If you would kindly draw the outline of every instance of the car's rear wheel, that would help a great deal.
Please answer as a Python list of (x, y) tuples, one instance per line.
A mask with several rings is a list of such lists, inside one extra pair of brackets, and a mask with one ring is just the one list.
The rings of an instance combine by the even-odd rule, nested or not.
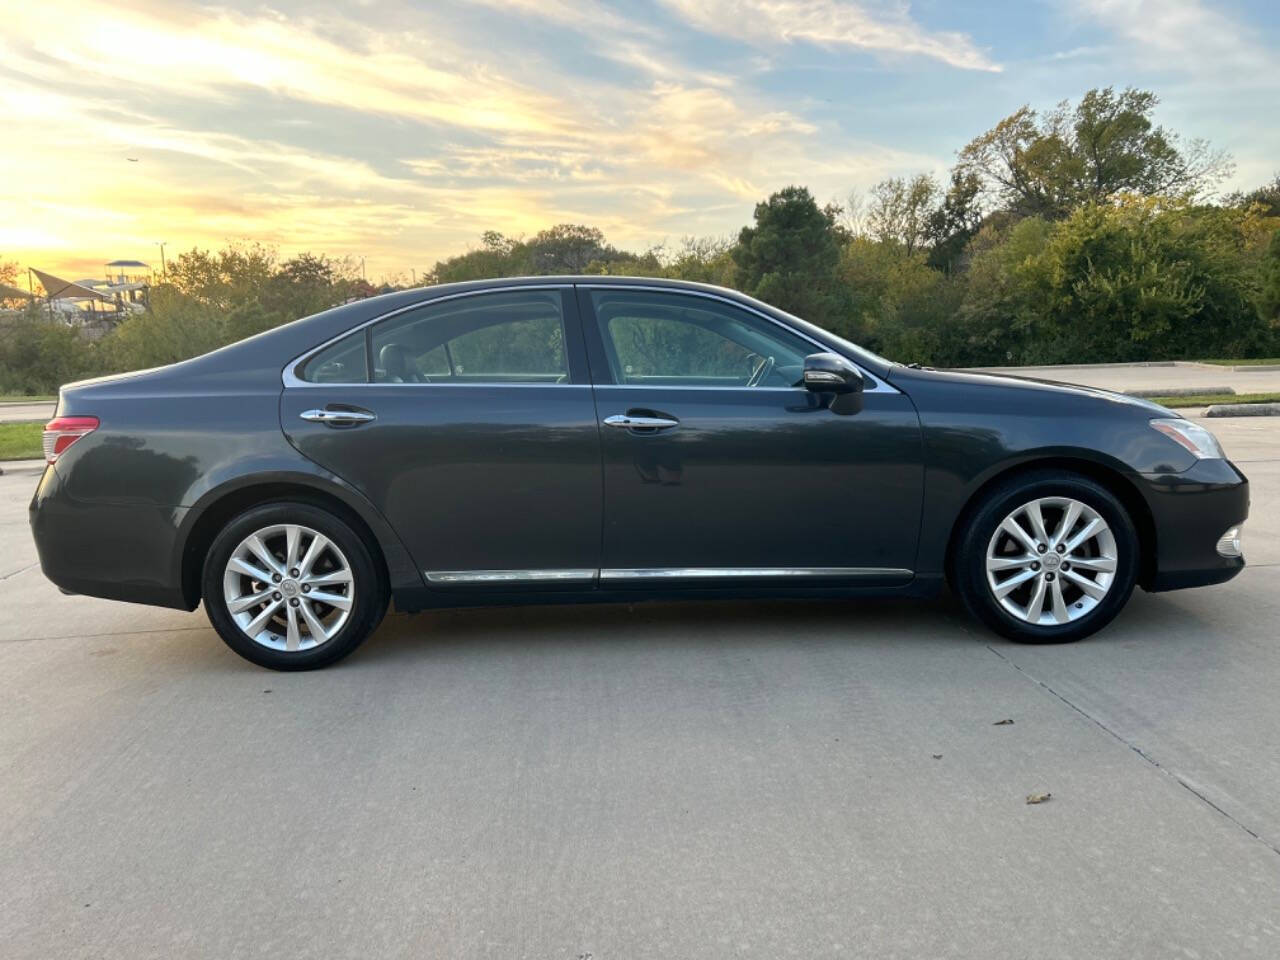
[(953, 559), (952, 582), (968, 610), (999, 633), (1022, 642), (1062, 642), (1080, 639), (1102, 628), (1121, 611), (1133, 590), (1139, 563), (1139, 541), (1133, 522), (1119, 500), (1103, 486), (1083, 476), (1038, 470), (1012, 479), (991, 491), (970, 516)]
[(234, 518), (214, 539), (205, 562), (202, 588), (207, 614), (223, 640), (240, 655), (257, 664), (277, 670), (304, 670), (325, 666), (349, 654), (375, 630), (387, 608), (387, 587), (368, 544), (348, 523), (317, 506), (298, 502), (276, 502), (255, 507)]

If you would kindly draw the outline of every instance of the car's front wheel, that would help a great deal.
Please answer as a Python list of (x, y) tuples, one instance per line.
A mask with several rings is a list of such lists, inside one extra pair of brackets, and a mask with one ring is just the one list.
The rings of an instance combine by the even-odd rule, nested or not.
[(1062, 642), (1080, 639), (1099, 630), (1118, 614), (1132, 592), (1139, 565), (1139, 540), (1134, 524), (1120, 501), (1103, 486), (1084, 476), (1045, 471), (1018, 476), (992, 490), (970, 516), (953, 559), (952, 582), (968, 610), (1003, 636), (1023, 642)]
[(224, 641), (237, 653), (258, 665), (279, 670), (306, 670), (328, 665), (352, 652), (379, 624), (387, 608), (387, 586), (367, 543), (348, 523), (315, 505), (298, 502), (275, 502), (252, 508), (233, 519), (214, 539), (205, 561), (202, 590), (208, 617)]

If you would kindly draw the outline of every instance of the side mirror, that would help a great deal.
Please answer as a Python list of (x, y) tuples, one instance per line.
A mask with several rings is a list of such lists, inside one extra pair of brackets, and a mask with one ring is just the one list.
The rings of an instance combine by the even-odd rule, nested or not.
[(841, 394), (860, 393), (864, 386), (864, 380), (859, 370), (850, 362), (843, 357), (833, 353), (817, 353), (805, 357), (803, 373), (804, 386), (812, 392)]
[(861, 373), (850, 361), (835, 353), (817, 353), (805, 357), (803, 372), (804, 387), (810, 392), (831, 397), (829, 407), (832, 412), (843, 415), (859, 412), (862, 406), (862, 392), (864, 388), (864, 379)]

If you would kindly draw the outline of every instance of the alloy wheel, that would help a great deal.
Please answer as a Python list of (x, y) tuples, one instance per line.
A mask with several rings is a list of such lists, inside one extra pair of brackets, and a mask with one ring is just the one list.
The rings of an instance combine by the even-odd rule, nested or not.
[(274, 650), (291, 652), (311, 650), (334, 637), (347, 624), (355, 599), (355, 586), (350, 563), (335, 543), (312, 528), (297, 524), (276, 524), (259, 529), (243, 539), (228, 558), (223, 577), (223, 592), (226, 608), (244, 635), (258, 644)]
[(994, 597), (1004, 610), (1017, 619), (1036, 626), (1056, 626), (1075, 622), (1088, 615), (1108, 594), (1115, 579), (1118, 562), (1116, 537), (1105, 520), (1093, 507), (1070, 497), (1040, 497), (1014, 509), (997, 527), (988, 544), (985, 560), (987, 581)]

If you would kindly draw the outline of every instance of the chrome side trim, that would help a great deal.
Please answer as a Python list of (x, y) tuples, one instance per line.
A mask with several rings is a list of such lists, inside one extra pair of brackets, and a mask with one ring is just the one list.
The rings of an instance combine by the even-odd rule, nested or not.
[[(282, 382), (285, 387), (301, 388), (334, 387), (357, 385), (362, 387), (375, 386), (391, 387), (420, 386), (425, 384), (366, 383), (362, 382), (351, 384), (306, 382), (296, 375), (295, 370), (315, 354), (342, 339), (374, 324), (428, 305), (468, 297), (498, 292), (515, 292), (531, 290), (556, 290), (573, 289), (573, 283), (527, 283), (516, 285), (487, 288), (451, 294), (432, 296), (378, 315), (347, 329), (289, 361), (282, 370)], [(454, 384), (436, 383), (425, 386), (461, 386), (507, 386), (515, 384), (490, 383), (484, 384)], [(537, 386), (569, 386), (574, 384), (537, 383), (520, 385)]]
[(423, 571), (428, 583), (442, 584), (533, 583), (561, 582), (566, 583), (590, 583), (595, 581), (598, 571), (594, 569), (515, 569), (511, 570), (479, 570)]
[[(589, 290), (640, 291), (699, 297), (722, 302), (759, 317), (777, 326), (819, 348), (824, 352), (834, 350), (829, 344), (825, 344), (794, 328), (785, 322), (731, 298), (703, 291), (684, 288), (625, 284), (604, 284), (578, 283), (577, 288)], [(878, 393), (897, 394), (901, 392), (889, 384), (880, 375), (869, 372), (851, 358), (845, 357), (866, 378), (873, 380), (876, 386), (864, 393)], [(742, 389), (742, 387), (711, 387), (707, 389)]]
[(901, 568), (855, 567), (818, 567), (814, 568), (784, 567), (767, 568), (763, 567), (724, 568), (714, 567), (692, 567), (688, 568), (621, 568), (601, 569), (600, 576), (601, 582), (616, 581), (698, 579), (775, 578), (798, 579), (802, 578), (819, 579), (910, 578), (914, 576), (913, 571)]

